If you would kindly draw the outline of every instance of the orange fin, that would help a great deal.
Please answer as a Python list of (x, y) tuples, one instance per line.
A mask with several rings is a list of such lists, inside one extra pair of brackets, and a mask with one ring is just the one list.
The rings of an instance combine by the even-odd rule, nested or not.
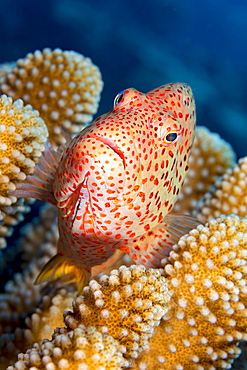
[(182, 214), (168, 213), (163, 220), (163, 223), (165, 223), (165, 227), (169, 234), (173, 236), (173, 238), (177, 240), (174, 244), (176, 244), (179, 239), (184, 235), (189, 233), (189, 231), (195, 228), (202, 223), (195, 218), (189, 215)]
[(133, 239), (125, 246), (120, 249), (126, 252), (133, 259), (136, 264), (142, 264), (148, 268), (158, 268), (162, 267), (161, 262), (163, 258), (167, 257), (172, 249), (173, 245), (177, 243), (181, 236), (187, 234), (192, 229), (197, 227), (200, 223), (200, 222), (190, 216), (174, 214), (168, 214), (159, 225), (148, 231), (143, 235)]
[(58, 167), (62, 154), (64, 150), (64, 146), (59, 147), (57, 151), (53, 149), (48, 140), (45, 145), (45, 149), (41, 157), (39, 163), (35, 167), (33, 175), (28, 175), (25, 183), (21, 183), (17, 184), (16, 190), (10, 191), (9, 190), (8, 194), (13, 195), (17, 197), (23, 197), (32, 198), (48, 202), (55, 205), (57, 204), (55, 197), (54, 199), (53, 187), (54, 177)]
[(90, 273), (84, 269), (80, 269), (76, 266), (65, 260), (64, 256), (57, 254), (49, 260), (43, 268), (38, 276), (35, 281), (35, 285), (40, 283), (54, 281), (52, 280), (62, 279), (65, 284), (70, 282), (74, 280), (76, 281), (77, 288), (78, 290), (78, 294), (80, 294), (83, 288), (83, 287), (87, 285), (89, 281)]
[(114, 267), (114, 265), (126, 254), (122, 251), (117, 249), (112, 256), (108, 258), (105, 262), (99, 265), (96, 265), (92, 267), (92, 273), (91, 277), (94, 277), (102, 273), (102, 272), (107, 273), (106, 270), (108, 270)]

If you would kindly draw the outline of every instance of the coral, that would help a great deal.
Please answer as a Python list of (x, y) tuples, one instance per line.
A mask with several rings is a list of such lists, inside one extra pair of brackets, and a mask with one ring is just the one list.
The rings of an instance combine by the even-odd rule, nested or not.
[[(21, 351), (25, 351), (28, 345), (33, 344), (34, 337), (36, 339), (35, 325), (38, 321), (38, 316), (34, 314), (33, 318), (29, 319), (34, 311), (41, 318), (43, 308), (45, 312), (43, 320), (47, 322), (47, 315), (49, 315), (49, 306), (47, 300), (44, 296), (45, 292), (49, 295), (50, 303), (52, 299), (57, 293), (56, 288), (48, 292), (44, 290), (44, 285), (35, 285), (33, 284), (38, 274), (43, 266), (56, 252), (56, 244), (58, 237), (56, 218), (56, 207), (49, 205), (45, 205), (42, 210), (40, 219), (25, 227), (22, 237), (18, 244), (18, 249), (22, 255), (17, 255), (16, 259), (22, 262), (22, 273), (16, 273), (12, 279), (4, 287), (4, 291), (0, 296), (0, 343), (1, 353), (0, 360), (6, 362), (12, 359)], [(62, 310), (61, 315), (59, 323), (61, 323), (62, 317)]]
[(241, 356), (238, 357), (234, 362), (231, 368), (233, 370), (246, 370), (247, 358), (247, 349), (246, 342), (241, 342), (243, 343), (240, 343), (239, 347), (241, 351)]
[(7, 194), (7, 190), (14, 190), (17, 183), (22, 182), (28, 174), (32, 173), (37, 162), (44, 148), (44, 144), (48, 136), (48, 132), (44, 121), (39, 117), (39, 113), (29, 105), (25, 106), (20, 98), (14, 102), (11, 98), (1, 94), (0, 99), (0, 149), (1, 153), (0, 160), (0, 220), (3, 222), (0, 226), (0, 248), (4, 248), (6, 245), (5, 237), (11, 235), (13, 228), (19, 221), (23, 219), (23, 214), (29, 211), (29, 205), (30, 201), (26, 200), (19, 200), (15, 197)]
[[(55, 206), (48, 204), (39, 205), (39, 214), (35, 217), (31, 216), (31, 223), (27, 222), (19, 231), (19, 239), (16, 238), (15, 242), (9, 244), (7, 249), (0, 251), (1, 255), (0, 260), (0, 274), (1, 290), (4, 291), (4, 286), (9, 279), (8, 266), (11, 274), (11, 269), (21, 271), (25, 275), (30, 266), (34, 263), (38, 265), (37, 269), (40, 268), (40, 258), (43, 262), (44, 258), (51, 259), (56, 253), (57, 247), (56, 247), (58, 238), (57, 215), (57, 210)], [(19, 198), (17, 204), (21, 200), (24, 198)], [(36, 213), (37, 209), (32, 211)], [(11, 278), (13, 278), (13, 274), (12, 272)]]
[(170, 298), (168, 292), (165, 278), (161, 277), (159, 270), (152, 269), (146, 270), (145, 266), (134, 266), (127, 267), (122, 265), (118, 270), (113, 270), (109, 276), (104, 275), (99, 279), (99, 283), (93, 280), (83, 290), (83, 295), (77, 298), (73, 303), (73, 312), (68, 311), (64, 313), (64, 319), (65, 323), (69, 329), (74, 329), (82, 324), (86, 326), (94, 326), (98, 330), (104, 334), (112, 335), (125, 349), (125, 356), (127, 359), (132, 358), (136, 358), (146, 344), (148, 339), (153, 335), (155, 327), (160, 323), (161, 317), (165, 314), (167, 304)]
[[(36, 266), (37, 262), (30, 264), (29, 269), (24, 271), (23, 276), (20, 272), (15, 274), (13, 280), (11, 280), (6, 284), (4, 293), (0, 294), (0, 346), (1, 352), (0, 361), (7, 363), (15, 358), (18, 353), (26, 349), (26, 343), (30, 343), (29, 339), (24, 337), (24, 318), (39, 304), (41, 297), (41, 287), (33, 285), (34, 280), (40, 270), (40, 267)], [(40, 260), (40, 264), (46, 262), (46, 258)]]
[(62, 329), (58, 330), (53, 336), (51, 341), (44, 340), (41, 344), (36, 343), (33, 348), (28, 350), (25, 354), (20, 354), (17, 361), (14, 366), (9, 366), (6, 370), (25, 370), (29, 369), (36, 370), (58, 369), (63, 370), (67, 369), (74, 370), (120, 370), (129, 363), (124, 359), (119, 347), (119, 343), (110, 336), (101, 333), (92, 327), (87, 328), (79, 327), (68, 333)]
[(28, 213), (31, 210), (30, 205), (35, 202), (34, 201), (33, 199), (27, 198), (18, 198), (17, 201), (10, 205), (4, 206), (0, 206), (0, 218), (2, 219), (2, 223), (3, 223), (0, 227), (0, 249), (4, 249), (7, 245), (5, 237), (10, 236), (11, 236), (14, 230), (14, 226), (15, 226), (19, 223), (24, 220), (24, 214)]
[(29, 53), (25, 58), (17, 60), (16, 65), (12, 69), (0, 78), (0, 92), (7, 94), (15, 99), (20, 98), (31, 105), (40, 112), (40, 116), (44, 119), (49, 131), (49, 140), (52, 145), (60, 145), (63, 141), (63, 136), (61, 132), (61, 126), (72, 134), (77, 133), (92, 119), (92, 116), (97, 110), (100, 93), (103, 85), (99, 69), (89, 59), (78, 53), (73, 51), (63, 51), (59, 49), (52, 50), (47, 48), (42, 51), (37, 50), (33, 53)]
[(30, 264), (23, 274), (19, 273), (15, 273), (13, 280), (8, 281), (5, 287), (5, 292), (0, 295), (0, 301), (1, 299), (0, 308), (0, 333), (4, 333), (9, 332), (16, 329), (21, 323), (26, 314), (33, 311), (33, 308), (37, 306), (37, 305), (40, 300), (40, 296), (41, 286), (35, 286), (33, 283), (36, 277), (39, 272), (42, 265), (48, 260), (46, 256), (39, 259), (39, 264), (36, 260), (31, 263)]
[(191, 152), (189, 163), (190, 170), (189, 171), (179, 195), (178, 199), (173, 209), (173, 212), (184, 213), (191, 213), (196, 208), (197, 203), (216, 181), (220, 177), (225, 173), (227, 169), (233, 167), (236, 161), (236, 156), (230, 144), (223, 140), (218, 134), (210, 132), (206, 127), (200, 126), (196, 128), (195, 134), (195, 138)]
[(48, 295), (43, 296), (42, 303), (35, 311), (31, 316), (26, 318), (25, 323), (27, 328), (25, 330), (24, 337), (29, 339), (28, 343), (26, 343), (26, 346), (31, 345), (36, 342), (39, 342), (45, 339), (51, 339), (53, 332), (56, 327), (63, 327), (63, 312), (71, 308), (72, 306), (72, 302), (76, 296), (76, 290), (70, 290), (67, 286), (67, 289), (63, 288), (59, 289), (54, 296), (50, 291)]
[(59, 235), (58, 236), (57, 215), (57, 207), (50, 204), (44, 203), (39, 210), (39, 216), (33, 219), (31, 223), (27, 223), (21, 230), (21, 237), (18, 243), (18, 249), (21, 253), (22, 267), (24, 271), (27, 268), (31, 261), (42, 258), (45, 256), (49, 259), (55, 255), (57, 249), (56, 247)]
[(16, 66), (16, 63), (14, 62), (6, 62), (1, 64), (0, 65), (0, 77), (4, 76), (8, 73), (12, 71)]
[(235, 215), (221, 217), (211, 221), (205, 226), (201, 225), (180, 239), (164, 266), (164, 275), (167, 279), (169, 290), (172, 296), (168, 308), (156, 333), (149, 342), (149, 346), (140, 356), (132, 369), (150, 370), (173, 369), (195, 370), (210, 369), (229, 369), (234, 358), (241, 352), (237, 345), (241, 341), (247, 340), (247, 279), (247, 217), (241, 218)]
[(229, 214), (233, 213), (242, 217), (247, 214), (247, 157), (245, 157), (240, 159), (234, 167), (226, 172), (222, 178), (217, 181), (215, 185), (210, 191), (206, 193), (202, 200), (198, 204), (193, 214), (199, 220), (203, 223), (210, 218), (217, 218), (221, 214)]
[(25, 326), (17, 331), (15, 331), (13, 338), (13, 344), (18, 352), (22, 352), (31, 347), (34, 343), (43, 341), (45, 339), (51, 339), (53, 333), (56, 328), (63, 326), (63, 312), (71, 308), (72, 302), (76, 295), (76, 290), (67, 285), (66, 288), (57, 289), (56, 287), (48, 290), (46, 294), (42, 296), (42, 300), (38, 304), (34, 312), (28, 315), (25, 319)]
[[(32, 308), (28, 314), (24, 315), (24, 312), (27, 307), (23, 307), (23, 300), (18, 302), (15, 298), (15, 304), (20, 303), (23, 312), (23, 316), (17, 309), (15, 313), (8, 315), (6, 308), (2, 305), (3, 310), (5, 310), (1, 316), (1, 321), (5, 320), (5, 327), (2, 326), (1, 329), (5, 329), (5, 333), (2, 333), (0, 338), (1, 348), (1, 353), (0, 360), (7, 365), (13, 362), (14, 358), (21, 352), (25, 351), (29, 348), (36, 342), (42, 341), (44, 339), (51, 339), (54, 329), (63, 325), (63, 314), (64, 310), (71, 308), (71, 304), (76, 295), (76, 291), (67, 286), (67, 289), (63, 288), (58, 290), (54, 288), (41, 298), (36, 294), (37, 303)], [(32, 313), (33, 309), (36, 306), (35, 312)], [(30, 297), (28, 301), (33, 301)]]
[(16, 201), (16, 198), (12, 196), (8, 196), (7, 191), (15, 189), (15, 184), (22, 181), (26, 178), (26, 175), (32, 173), (34, 167), (44, 148), (44, 144), (47, 138), (48, 134), (46, 126), (43, 120), (39, 117), (39, 113), (30, 106), (31, 105), (24, 106), (22, 100), (19, 99), (13, 102), (11, 98), (3, 94), (0, 98), (0, 148), (1, 152), (0, 163), (0, 205), (3, 206), (9, 205)]

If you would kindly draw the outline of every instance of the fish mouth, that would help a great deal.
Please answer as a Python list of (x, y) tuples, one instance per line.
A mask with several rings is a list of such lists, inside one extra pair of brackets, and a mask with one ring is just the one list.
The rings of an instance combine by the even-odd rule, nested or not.
[(108, 146), (110, 148), (120, 157), (123, 163), (123, 164), (125, 170), (126, 165), (125, 158), (123, 152), (121, 150), (114, 141), (106, 137), (100, 136), (96, 135), (98, 136), (92, 136), (92, 138), (97, 140)]

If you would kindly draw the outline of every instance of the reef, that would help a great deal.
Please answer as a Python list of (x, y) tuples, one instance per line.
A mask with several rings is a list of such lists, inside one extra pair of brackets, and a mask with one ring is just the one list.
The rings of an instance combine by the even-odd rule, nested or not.
[(119, 347), (119, 343), (111, 336), (102, 334), (93, 327), (86, 328), (80, 327), (67, 333), (61, 329), (56, 331), (52, 341), (44, 341), (40, 344), (38, 343), (24, 355), (20, 355), (17, 363), (13, 366), (9, 367), (9, 369), (17, 369), (21, 370), (32, 369), (45, 369), (49, 368), (58, 369), (70, 369), (74, 370), (78, 369), (93, 370), (97, 370), (101, 369), (108, 370), (120, 370), (128, 366), (128, 361), (124, 359), (121, 351)]
[(1, 152), (0, 167), (0, 219), (4, 225), (0, 227), (0, 247), (6, 247), (5, 239), (1, 237), (5, 235), (10, 235), (11, 231), (10, 227), (16, 224), (21, 218), (20, 213), (26, 211), (25, 207), (25, 203), (8, 194), (8, 190), (14, 190), (17, 183), (24, 181), (27, 175), (32, 173), (36, 164), (44, 149), (44, 145), (48, 136), (48, 132), (46, 124), (41, 118), (38, 111), (34, 109), (31, 105), (24, 106), (23, 101), (19, 99), (13, 102), (12, 98), (5, 95), (0, 95), (0, 148)]
[(247, 288), (246, 282), (247, 266), (247, 217), (241, 218), (235, 215), (229, 215), (210, 220), (205, 226), (201, 225), (181, 238), (170, 254), (168, 260), (164, 262), (164, 275), (168, 283), (169, 291), (172, 295), (171, 300), (168, 304), (168, 311), (163, 317), (160, 325), (144, 352), (139, 356), (133, 368), (154, 370), (169, 369), (222, 369), (229, 368), (234, 358), (240, 354), (238, 343), (247, 339), (247, 300), (246, 296)]
[[(162, 261), (162, 268), (155, 270), (136, 265), (120, 253), (113, 258), (113, 266), (98, 277), (96, 268), (93, 279), (83, 290), (81, 296), (76, 297), (76, 288), (72, 283), (62, 287), (58, 284), (32, 285), (42, 266), (55, 254), (58, 237), (56, 207), (49, 205), (40, 206), (40, 215), (24, 228), (17, 247), (9, 245), (1, 254), (0, 271), (2, 280), (11, 260), (20, 259), (21, 272), (16, 272), (5, 285), (0, 297), (0, 368), (11, 370), (95, 369), (116, 370), (128, 368), (138, 370), (188, 369), (197, 370), (234, 368), (234, 359), (242, 353), (239, 344), (247, 339), (247, 304), (246, 297), (247, 249), (246, 184), (247, 158), (242, 158), (237, 163), (233, 148), (216, 134), (203, 127), (198, 127), (189, 163), (190, 169), (174, 209), (174, 212), (192, 214), (203, 223), (180, 238), (168, 257)], [(90, 59), (71, 51), (45, 49), (31, 53), (16, 62), (2, 65), (0, 69), (0, 92), (8, 95), (2, 95), (0, 118), (6, 120), (0, 122), (0, 145), (5, 145), (0, 158), (1, 176), (9, 179), (2, 186), (0, 195), (3, 200), (1, 235), (5, 246), (5, 236), (9, 235), (7, 218), (16, 213), (21, 215), (21, 207), (28, 210), (28, 200), (11, 197), (7, 191), (15, 188), (16, 183), (25, 179), (39, 159), (49, 131), (49, 139), (55, 147), (60, 146), (64, 138), (63, 129), (67, 129), (72, 136), (90, 121), (97, 107), (102, 86), (101, 76), (98, 67), (94, 66)], [(14, 150), (23, 153), (23, 165), (14, 161)]]

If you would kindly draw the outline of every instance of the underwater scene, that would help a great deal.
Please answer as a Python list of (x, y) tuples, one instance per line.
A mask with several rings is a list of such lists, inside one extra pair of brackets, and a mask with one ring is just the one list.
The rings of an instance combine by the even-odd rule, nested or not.
[(199, 370), (228, 369), (247, 370), (247, 201), (247, 5), (245, 1), (179, 0), (114, 1), (86, 0), (0, 0), (0, 179), (0, 370)]

